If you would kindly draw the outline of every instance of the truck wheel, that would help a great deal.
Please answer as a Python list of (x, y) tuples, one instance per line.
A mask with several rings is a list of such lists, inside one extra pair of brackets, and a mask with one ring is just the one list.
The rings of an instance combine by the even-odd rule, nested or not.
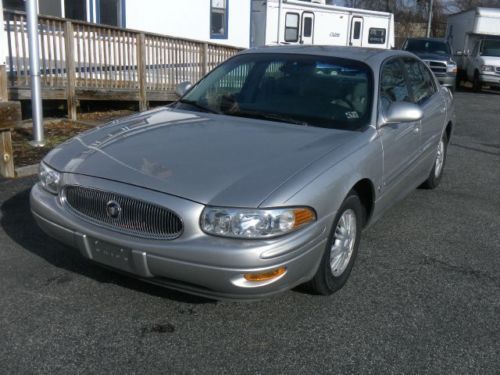
[(456, 78), (455, 84), (455, 88), (457, 91), (461, 89), (461, 83), (463, 79), (464, 81), (464, 74), (462, 70), (458, 70), (458, 72)]
[(482, 85), (480, 81), (479, 72), (476, 71), (474, 75), (473, 82), (473, 91), (476, 92), (480, 92), (482, 88)]

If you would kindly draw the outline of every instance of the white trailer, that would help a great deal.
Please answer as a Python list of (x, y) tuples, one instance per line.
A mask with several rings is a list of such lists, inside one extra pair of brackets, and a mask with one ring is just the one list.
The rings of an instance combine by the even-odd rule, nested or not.
[(309, 44), (332, 45), (380, 48), (394, 48), (394, 15), (390, 13), (327, 5), (321, 0), (310, 2), (294, 0), (252, 0), (252, 8), (250, 38), (250, 46), (285, 44)]
[(460, 77), (465, 78), (473, 82), (474, 88), (479, 90), (483, 85), (496, 86), (500, 86), (500, 9), (478, 7), (459, 13), (448, 16), (447, 34), (447, 38), (452, 46), (457, 63)]

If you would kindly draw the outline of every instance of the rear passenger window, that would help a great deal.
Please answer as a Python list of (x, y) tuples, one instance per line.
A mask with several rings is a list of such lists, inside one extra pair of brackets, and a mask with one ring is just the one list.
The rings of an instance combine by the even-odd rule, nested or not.
[(409, 102), (411, 101), (407, 84), (405, 78), (402, 66), (399, 60), (389, 60), (382, 68), (380, 88), (380, 102), (383, 110), (386, 111), (392, 102)]
[(431, 74), (427, 68), (422, 62), (412, 59), (404, 59), (404, 66), (406, 70), (408, 76), (410, 87), (412, 88), (413, 98), (415, 103), (420, 104), (424, 102), (428, 99), (435, 93), (436, 89), (433, 82), (433, 78)]

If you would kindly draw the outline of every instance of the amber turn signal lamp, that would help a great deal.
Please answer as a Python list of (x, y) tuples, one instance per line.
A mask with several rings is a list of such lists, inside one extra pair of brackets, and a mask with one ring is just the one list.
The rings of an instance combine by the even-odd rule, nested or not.
[(243, 275), (246, 280), (252, 282), (259, 282), (266, 281), (277, 278), (278, 277), (282, 275), (286, 272), (286, 268), (284, 267), (279, 267), (279, 268), (269, 271), (261, 273), (251, 273), (245, 274)]
[(294, 227), (295, 228), (297, 228), (303, 225), (316, 220), (316, 218), (315, 214), (311, 209), (305, 208), (299, 208), (293, 210), (295, 218)]

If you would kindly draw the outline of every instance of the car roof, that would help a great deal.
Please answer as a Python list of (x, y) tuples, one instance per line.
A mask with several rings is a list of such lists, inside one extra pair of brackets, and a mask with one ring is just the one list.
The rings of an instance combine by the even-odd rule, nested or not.
[(414, 55), (400, 50), (393, 50), (357, 47), (337, 46), (315, 45), (285, 45), (283, 46), (269, 46), (252, 48), (241, 52), (242, 54), (255, 53), (297, 54), (313, 55), (334, 57), (355, 60), (367, 63), (371, 65), (378, 61), (382, 61), (393, 56), (409, 56), (414, 57)]

